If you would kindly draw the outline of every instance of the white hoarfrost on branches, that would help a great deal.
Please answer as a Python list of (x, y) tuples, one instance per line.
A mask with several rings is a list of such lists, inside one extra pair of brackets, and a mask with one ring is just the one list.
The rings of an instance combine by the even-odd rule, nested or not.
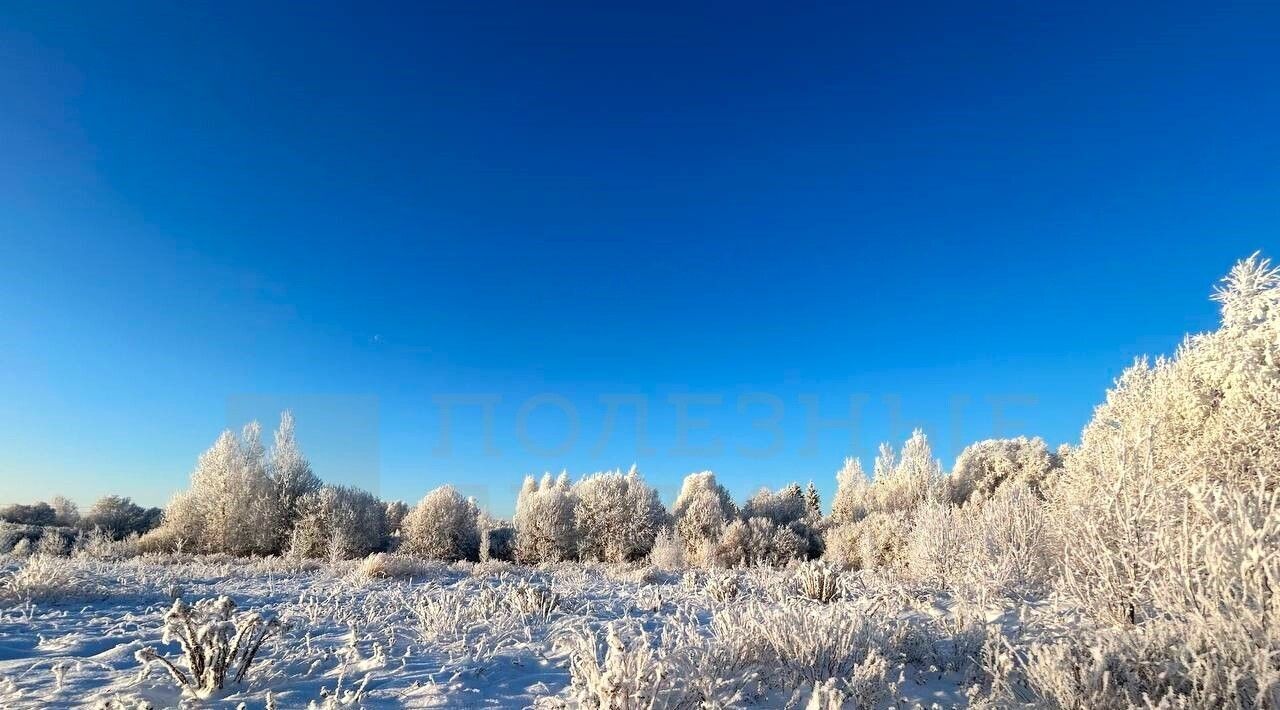
[(302, 453), (296, 441), (294, 430), (295, 425), (292, 412), (282, 411), (280, 424), (274, 435), (274, 444), (268, 464), (276, 499), (282, 543), (287, 539), (303, 513), (302, 501), (321, 487), (321, 481), (313, 472), (309, 462)]
[(706, 471), (687, 475), (673, 508), (676, 532), (685, 545), (686, 556), (690, 561), (701, 562), (713, 553), (713, 547), (728, 524), (738, 518), (738, 511), (727, 490), (716, 481), (714, 473)]
[(302, 514), (293, 530), (293, 537), (289, 550), (294, 555), (302, 557), (327, 557), (339, 559), (362, 557), (381, 550), (387, 542), (386, 517), (386, 506), (371, 493), (356, 488), (326, 485), (304, 497), (300, 503)]
[(182, 649), (185, 671), (163, 656), (153, 647), (144, 648), (135, 654), (138, 661), (148, 668), (152, 664), (160, 664), (187, 694), (197, 698), (206, 698), (224, 689), (228, 681), (236, 685), (243, 681), (264, 642), (279, 631), (280, 623), (257, 612), (235, 613), (235, 603), (225, 595), (214, 599), (204, 599), (191, 606), (178, 598), (164, 618), (165, 643), (177, 642)]
[(1003, 485), (1024, 485), (1035, 493), (1039, 493), (1049, 481), (1050, 476), (1059, 466), (1058, 459), (1041, 438), (1018, 437), (1010, 439), (990, 439), (970, 445), (960, 453), (946, 482), (947, 494), (952, 504), (961, 505), (972, 499), (982, 500), (990, 497)]
[(474, 499), (465, 498), (451, 486), (445, 485), (430, 492), (404, 518), (401, 526), (402, 530), (401, 549), (405, 552), (434, 560), (449, 561), (467, 560), (476, 561), (480, 559), (480, 531), (479, 527), (480, 511)]
[(584, 478), (572, 487), (575, 500), (574, 516), (581, 559), (614, 562), (634, 561), (643, 558), (653, 547), (656, 536), (667, 523), (667, 515), (656, 490), (648, 486), (634, 466), (626, 475), (618, 471), (595, 474)]
[(548, 472), (539, 484), (531, 475), (527, 477), (519, 493), (513, 522), (516, 532), (516, 556), (519, 561), (532, 564), (576, 559), (578, 551), (578, 539), (575, 518), (576, 499), (566, 472), (554, 480)]

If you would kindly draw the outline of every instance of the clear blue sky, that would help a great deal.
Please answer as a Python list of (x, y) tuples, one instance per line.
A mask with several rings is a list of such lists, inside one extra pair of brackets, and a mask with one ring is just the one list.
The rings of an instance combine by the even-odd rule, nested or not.
[[(1054, 444), (1073, 440), (1106, 386), (1136, 354), (1170, 351), (1184, 333), (1214, 326), (1210, 287), (1238, 257), (1280, 246), (1280, 8), (1275, 4), (978, 3), (791, 5), (648, 3), (608, 10), (595, 3), (427, 4), (93, 3), (6, 2), (0, 14), (0, 501), (67, 495), (84, 502), (111, 491), (157, 505), (184, 484), (197, 456), (225, 426), (295, 408), (299, 438), (321, 476), (409, 500), (450, 481), (507, 513), (522, 474), (567, 468), (574, 474), (636, 463), (669, 497), (684, 473), (712, 468), (738, 493), (814, 477), (828, 495), (840, 461), (923, 424), (947, 465), (965, 442), (994, 435), (1040, 434)], [(448, 452), (441, 450), (441, 394), (495, 398), (492, 447), (485, 448), (480, 407), (455, 410)], [(821, 429), (809, 446), (806, 395), (827, 419), (847, 414), (850, 396), (865, 397), (857, 430)], [(647, 400), (646, 441), (637, 446), (635, 407), (621, 407), (612, 438), (600, 446), (610, 394)], [(687, 414), (706, 426), (682, 426), (671, 396), (698, 395)], [(781, 439), (767, 426), (779, 400)]]

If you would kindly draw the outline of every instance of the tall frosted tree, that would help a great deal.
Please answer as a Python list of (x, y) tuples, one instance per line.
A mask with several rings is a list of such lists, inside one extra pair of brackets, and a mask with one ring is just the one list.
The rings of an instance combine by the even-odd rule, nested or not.
[(172, 533), (202, 551), (238, 554), (264, 554), (277, 551), (279, 543), (277, 525), (279, 520), (274, 486), (267, 473), (260, 440), (260, 429), (255, 423), (245, 427), (242, 439), (229, 430), (223, 432), (211, 447), (198, 458), (189, 490), (175, 497), (166, 513), (166, 524), (173, 527)]
[(864, 518), (871, 510), (874, 504), (871, 498), (871, 483), (857, 458), (850, 457), (845, 459), (844, 465), (836, 474), (837, 489), (832, 502), (831, 518), (836, 524), (854, 523)]
[(305, 497), (321, 488), (322, 483), (312, 470), (310, 463), (302, 453), (295, 438), (295, 422), (291, 411), (285, 410), (281, 415), (280, 423), (274, 435), (274, 444), (270, 454), (269, 469), (280, 518), (278, 525), (278, 531), (283, 540), (287, 540), (300, 517), (304, 513), (301, 504)]

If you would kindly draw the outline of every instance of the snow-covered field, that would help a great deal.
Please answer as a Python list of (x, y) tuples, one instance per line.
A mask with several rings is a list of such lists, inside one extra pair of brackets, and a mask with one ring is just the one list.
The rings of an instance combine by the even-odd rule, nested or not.
[(0, 623), (0, 704), (4, 707), (173, 707), (185, 701), (178, 684), (157, 662), (145, 667), (135, 656), (149, 646), (184, 670), (178, 643), (165, 644), (164, 618), (178, 597), (189, 602), (226, 595), (240, 611), (260, 611), (282, 621), (280, 631), (265, 642), (245, 681), (201, 701), (187, 695), (185, 702), (215, 707), (499, 707), (593, 706), (593, 701), (641, 692), (619, 707), (646, 707), (640, 698), (653, 698), (657, 707), (805, 707), (812, 699), (814, 682), (839, 679), (828, 696), (892, 707), (966, 705), (966, 691), (979, 675), (975, 662), (989, 631), (1013, 629), (1017, 618), (1038, 614), (1035, 607), (981, 614), (950, 599), (852, 574), (841, 576), (836, 599), (826, 603), (805, 597), (797, 570), (663, 572), (651, 567), (567, 564), (529, 570), (504, 563), (431, 565), (384, 557), (368, 562), (327, 564), (171, 556), (109, 561), (81, 558), (9, 559), (6, 575), (30, 564), (43, 585), (28, 587), (35, 601), (7, 609)]

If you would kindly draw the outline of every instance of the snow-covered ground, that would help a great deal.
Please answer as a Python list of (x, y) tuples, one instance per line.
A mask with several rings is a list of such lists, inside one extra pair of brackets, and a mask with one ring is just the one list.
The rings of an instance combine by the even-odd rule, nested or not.
[[(668, 572), (649, 567), (570, 564), (530, 569), (501, 563), (434, 565), (391, 556), (334, 565), (276, 559), (245, 560), (225, 557), (152, 556), (113, 561), (84, 558), (13, 558), (3, 561), (6, 599), (34, 598), (6, 609), (0, 619), (0, 707), (247, 707), (649, 707), (755, 707), (852, 707), (855, 702), (883, 707), (964, 706), (980, 675), (977, 659), (991, 632), (1004, 633), (1037, 612), (1035, 607), (982, 612), (944, 596), (848, 574), (840, 578), (838, 598), (826, 604), (804, 597), (797, 570)], [(184, 670), (178, 643), (164, 643), (164, 619), (177, 597), (190, 602), (226, 595), (240, 612), (259, 611), (283, 621), (281, 632), (266, 641), (245, 680), (201, 700), (185, 695), (158, 662), (146, 667), (135, 656), (149, 646)]]

